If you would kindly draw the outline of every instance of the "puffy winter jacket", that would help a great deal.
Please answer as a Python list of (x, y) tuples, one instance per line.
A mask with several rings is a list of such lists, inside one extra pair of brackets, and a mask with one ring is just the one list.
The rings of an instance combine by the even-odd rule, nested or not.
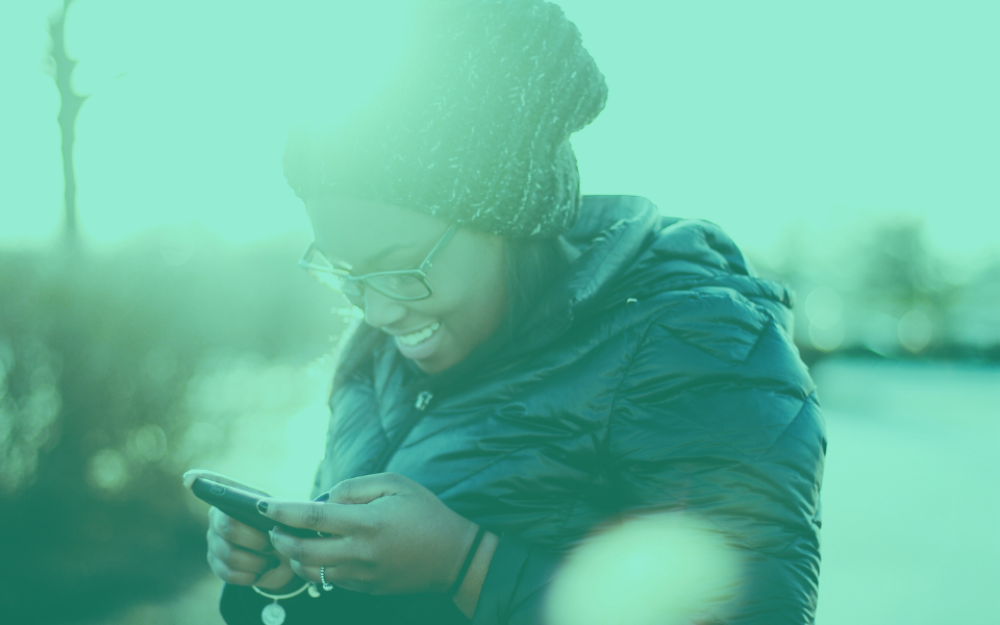
[[(510, 344), (444, 388), (407, 366), (388, 340), (335, 387), (326, 456), (317, 475), (316, 492), (323, 492), (345, 478), (385, 471), (401, 473), (431, 489), (452, 509), (501, 536), (481, 592), (473, 624), (540, 624), (546, 590), (563, 556), (599, 525), (647, 512), (683, 510), (700, 515), (722, 531), (744, 560), (741, 591), (717, 622), (771, 625), (813, 623), (819, 579), (819, 496), (826, 440), (813, 384), (790, 338), (790, 295), (782, 285), (756, 278), (739, 251), (719, 228), (707, 222), (663, 217), (647, 199), (625, 196), (587, 196), (578, 223), (565, 238), (582, 253), (571, 265), (568, 280)], [(444, 596), (373, 597), (337, 591), (324, 598), (290, 600), (288, 623), (363, 622), (468, 622)], [(259, 622), (263, 599), (244, 588), (226, 587), (221, 608), (228, 622)]]

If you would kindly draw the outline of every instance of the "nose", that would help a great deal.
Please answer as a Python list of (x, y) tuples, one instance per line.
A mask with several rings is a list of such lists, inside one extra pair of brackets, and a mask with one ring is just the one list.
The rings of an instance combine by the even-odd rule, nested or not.
[(403, 318), (406, 314), (407, 310), (403, 302), (388, 297), (371, 288), (365, 288), (363, 295), (363, 307), (366, 323), (374, 327), (380, 327), (389, 326)]

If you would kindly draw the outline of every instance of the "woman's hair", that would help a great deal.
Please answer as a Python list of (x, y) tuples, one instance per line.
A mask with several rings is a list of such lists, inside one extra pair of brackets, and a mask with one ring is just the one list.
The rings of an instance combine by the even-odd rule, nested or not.
[(533, 314), (543, 313), (538, 308), (549, 289), (566, 271), (570, 262), (560, 237), (533, 239), (511, 238), (505, 239), (506, 278), (508, 291), (508, 314), (504, 323), (514, 329), (524, 325)]
[[(485, 358), (516, 339), (519, 331), (536, 315), (548, 315), (546, 304), (557, 303), (547, 296), (565, 275), (572, 263), (561, 237), (530, 239), (504, 238), (505, 277), (507, 292), (507, 313), (502, 323), (492, 335), (463, 361), (463, 369), (469, 369), (468, 365)], [(362, 368), (370, 365), (377, 348), (388, 340), (388, 336), (376, 328), (361, 322), (351, 335), (343, 342), (333, 386), (333, 393), (348, 379)], [(446, 372), (438, 376), (449, 377)]]

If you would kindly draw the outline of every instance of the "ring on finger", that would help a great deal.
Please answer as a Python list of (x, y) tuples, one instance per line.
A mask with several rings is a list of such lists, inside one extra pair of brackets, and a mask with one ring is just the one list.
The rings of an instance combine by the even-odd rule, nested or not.
[(320, 566), (320, 580), (324, 591), (330, 591), (334, 589), (334, 585), (328, 582), (327, 581), (325, 575), (325, 566)]

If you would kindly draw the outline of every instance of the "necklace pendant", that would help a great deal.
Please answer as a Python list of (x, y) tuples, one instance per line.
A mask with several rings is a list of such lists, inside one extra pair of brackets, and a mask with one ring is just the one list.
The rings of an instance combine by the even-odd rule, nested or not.
[(275, 601), (272, 603), (266, 605), (263, 609), (261, 617), (264, 625), (281, 625), (285, 622), (286, 613), (284, 609)]

